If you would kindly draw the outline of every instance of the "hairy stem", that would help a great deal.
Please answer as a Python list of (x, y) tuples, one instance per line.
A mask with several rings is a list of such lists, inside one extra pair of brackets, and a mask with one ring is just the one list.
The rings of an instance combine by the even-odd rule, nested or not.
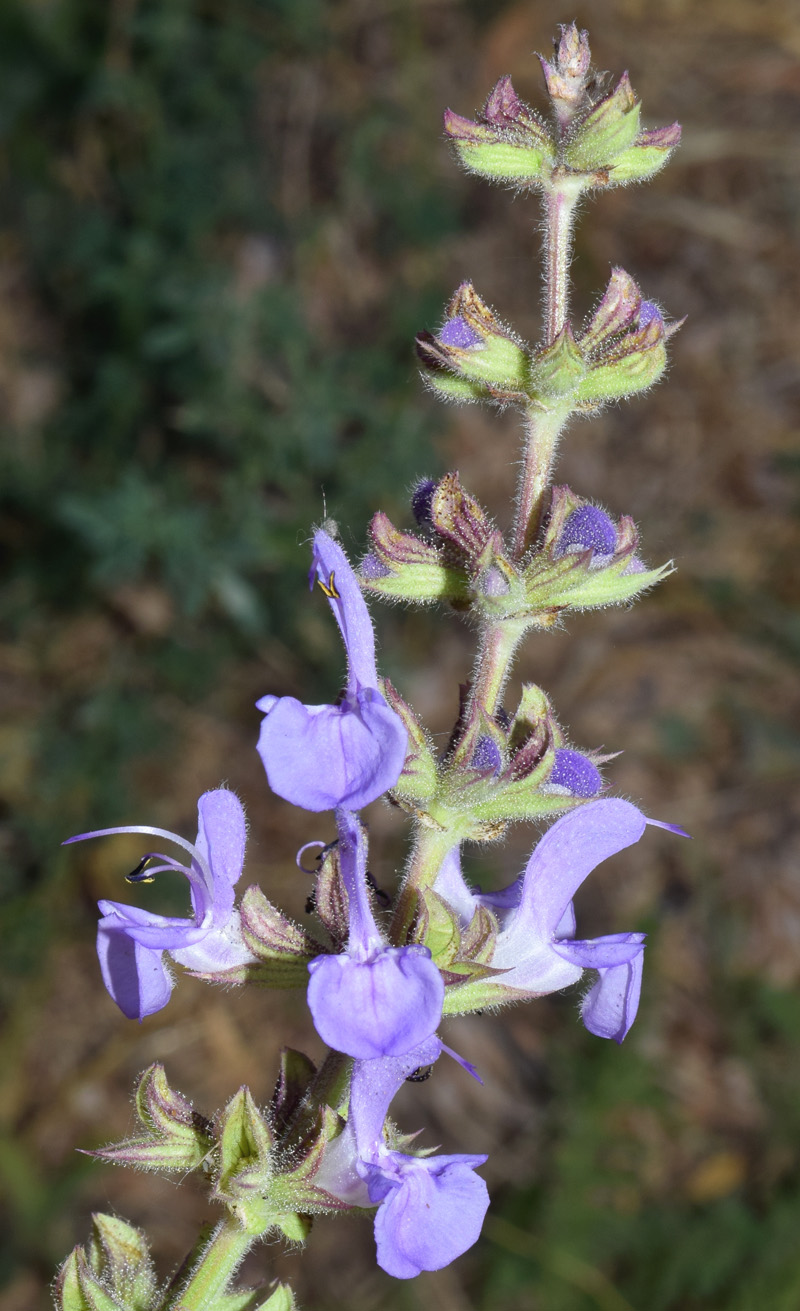
[(453, 848), (457, 846), (462, 837), (456, 829), (445, 829), (426, 827), (418, 823), (416, 830), (407, 876), (397, 898), (390, 934), (391, 941), (397, 944), (403, 944), (416, 916), (419, 891), (432, 885), (444, 859)]
[(481, 706), (490, 717), (495, 713), (503, 689), (508, 676), (515, 651), (528, 626), (525, 621), (503, 620), (485, 627), (466, 713), (467, 723), (472, 717), (472, 711)]
[(220, 1223), (213, 1232), (209, 1241), (201, 1250), (198, 1259), (192, 1266), (188, 1281), (168, 1304), (169, 1311), (216, 1311), (217, 1303), (223, 1304), (230, 1282), (245, 1256), (256, 1240), (254, 1236), (246, 1232), (233, 1217), (228, 1217)]
[(545, 203), (546, 228), (545, 283), (545, 344), (551, 345), (566, 323), (569, 297), (569, 272), (575, 207), (580, 193), (573, 186), (555, 184), (552, 190), (547, 193)]
[(520, 559), (535, 540), (540, 527), (545, 496), (550, 482), (553, 463), (559, 437), (569, 413), (563, 409), (530, 410), (526, 419), (527, 441), (520, 480), (512, 542), (512, 551), (515, 559)]

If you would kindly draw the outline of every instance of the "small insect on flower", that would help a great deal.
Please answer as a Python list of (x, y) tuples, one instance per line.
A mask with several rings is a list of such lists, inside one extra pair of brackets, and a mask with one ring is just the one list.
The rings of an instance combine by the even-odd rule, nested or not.
[(433, 1065), (428, 1065), (419, 1067), (406, 1076), (405, 1081), (411, 1083), (419, 1083), (426, 1082), (431, 1076), (433, 1072)]

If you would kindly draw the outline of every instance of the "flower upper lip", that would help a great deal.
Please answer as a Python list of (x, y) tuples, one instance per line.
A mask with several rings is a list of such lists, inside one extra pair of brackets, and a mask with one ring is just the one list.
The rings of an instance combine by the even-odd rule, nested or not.
[(390, 708), (379, 690), (373, 627), (359, 584), (342, 547), (322, 529), (315, 532), (310, 582), (320, 584), (335, 617), (344, 642), (348, 664), (347, 686), (341, 705), (306, 705), (293, 697), (264, 696), (256, 705), (265, 713), (257, 746), (273, 791), (285, 799), (308, 810), (319, 811), (343, 806), (357, 811), (386, 792), (397, 782), (404, 764), (408, 737), (401, 718)]

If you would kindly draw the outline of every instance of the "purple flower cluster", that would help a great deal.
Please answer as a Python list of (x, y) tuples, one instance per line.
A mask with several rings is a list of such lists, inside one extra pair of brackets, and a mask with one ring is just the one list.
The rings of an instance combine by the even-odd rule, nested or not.
[[(417, 944), (394, 946), (387, 940), (372, 910), (365, 833), (358, 811), (395, 786), (404, 765), (408, 741), (406, 726), (379, 691), (373, 626), (354, 573), (340, 545), (321, 529), (314, 536), (310, 581), (321, 586), (339, 627), (348, 659), (347, 684), (337, 704), (305, 705), (293, 697), (265, 696), (257, 705), (265, 713), (257, 747), (273, 792), (308, 811), (334, 810), (337, 833), (339, 893), (347, 925), (333, 949), (310, 960), (307, 1000), (317, 1033), (331, 1048), (354, 1059), (348, 1118), (343, 1132), (327, 1144), (314, 1184), (339, 1204), (376, 1207), (375, 1232), (379, 1265), (390, 1274), (405, 1279), (446, 1265), (477, 1241), (488, 1203), (486, 1185), (474, 1171), (487, 1158), (473, 1155), (417, 1156), (398, 1149), (386, 1135), (386, 1114), (396, 1091), (418, 1066), (432, 1065), (444, 1048), (438, 1036), (446, 984), (427, 947)], [(544, 790), (571, 796), (584, 802), (553, 825), (537, 845), (520, 877), (499, 893), (480, 893), (465, 882), (458, 845), (443, 859), (433, 888), (465, 930), (482, 905), (498, 922), (491, 976), (499, 997), (540, 996), (575, 984), (588, 969), (596, 975), (582, 1002), (582, 1019), (592, 1033), (621, 1042), (635, 1019), (641, 983), (644, 935), (636, 932), (577, 939), (572, 897), (592, 870), (604, 859), (639, 841), (650, 821), (629, 801), (595, 799), (603, 781), (590, 759), (568, 748), (558, 748)], [(200, 797), (196, 842), (149, 826), (125, 826), (79, 834), (69, 842), (123, 833), (158, 836), (185, 849), (187, 861), (150, 851), (128, 878), (134, 884), (174, 870), (190, 884), (191, 917), (167, 917), (113, 901), (99, 902), (98, 953), (106, 989), (126, 1016), (142, 1020), (167, 1004), (173, 984), (168, 961), (205, 974), (234, 970), (256, 961), (244, 938), (233, 891), (243, 868), (246, 832), (243, 808), (233, 792), (221, 787)], [(613, 530), (601, 512), (587, 506), (567, 520), (560, 549), (610, 553)], [(492, 780), (503, 765), (500, 749), (490, 736), (478, 740), (468, 768)]]

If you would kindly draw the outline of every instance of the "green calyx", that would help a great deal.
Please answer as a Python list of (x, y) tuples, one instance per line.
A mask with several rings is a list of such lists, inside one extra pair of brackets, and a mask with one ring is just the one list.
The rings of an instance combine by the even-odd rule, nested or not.
[(208, 1121), (194, 1111), (190, 1102), (169, 1086), (163, 1067), (155, 1063), (142, 1074), (136, 1089), (135, 1108), (142, 1132), (119, 1143), (91, 1153), (100, 1159), (116, 1164), (129, 1165), (164, 1173), (176, 1171), (186, 1172), (197, 1168), (206, 1160), (214, 1145), (212, 1128)]
[(633, 144), (640, 132), (640, 106), (634, 95), (627, 72), (611, 93), (593, 107), (580, 119), (573, 123), (563, 150), (563, 162), (569, 167), (582, 172), (590, 172), (613, 164), (614, 159)]
[(674, 570), (671, 562), (650, 570), (637, 567), (633, 546), (629, 546), (605, 564), (592, 568), (592, 551), (564, 555), (556, 559), (543, 554), (534, 557), (526, 572), (527, 597), (531, 609), (555, 619), (564, 609), (588, 609), (627, 602), (664, 578)]

